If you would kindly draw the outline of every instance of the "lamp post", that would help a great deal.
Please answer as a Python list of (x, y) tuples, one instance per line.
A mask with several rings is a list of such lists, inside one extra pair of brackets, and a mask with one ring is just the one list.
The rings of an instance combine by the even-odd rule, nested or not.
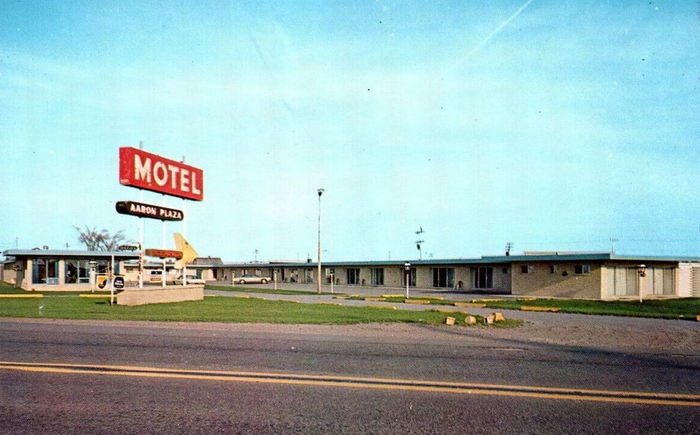
[(637, 266), (638, 280), (638, 284), (639, 300), (641, 304), (643, 300), (642, 287), (642, 278), (646, 276), (646, 265), (644, 264), (640, 264)]
[(405, 295), (406, 293), (406, 298), (409, 298), (409, 290), (410, 274), (411, 266), (410, 262), (406, 262), (404, 265), (405, 269), (405, 280), (406, 288)]
[(322, 188), (317, 189), (318, 197), (318, 227), (317, 250), (317, 293), (320, 294), (321, 292), (321, 244), (320, 240), (321, 228), (321, 196), (326, 190)]

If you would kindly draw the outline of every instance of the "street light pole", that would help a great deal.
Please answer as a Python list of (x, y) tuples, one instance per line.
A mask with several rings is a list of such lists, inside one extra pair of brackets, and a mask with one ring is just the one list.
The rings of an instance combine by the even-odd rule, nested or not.
[(320, 240), (321, 228), (321, 196), (326, 191), (322, 188), (317, 189), (318, 197), (318, 227), (317, 250), (317, 293), (320, 294), (321, 292), (321, 244)]
[(407, 298), (409, 298), (409, 290), (410, 274), (411, 266), (410, 262), (406, 262), (404, 265), (405, 269), (405, 285), (406, 283), (405, 296)]
[(646, 265), (644, 264), (639, 264), (637, 267), (638, 278), (637, 283), (640, 303), (642, 303), (643, 299), (642, 286), (642, 278), (646, 276)]

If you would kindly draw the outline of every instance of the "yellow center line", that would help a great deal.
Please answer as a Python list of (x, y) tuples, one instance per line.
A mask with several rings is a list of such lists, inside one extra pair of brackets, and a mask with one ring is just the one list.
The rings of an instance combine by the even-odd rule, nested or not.
[(511, 385), (488, 384), (400, 379), (335, 376), (322, 376), (295, 374), (229, 371), (212, 371), (132, 366), (16, 362), (0, 361), (0, 370), (12, 370), (28, 372), (119, 376), (219, 381), (332, 387), (411, 391), (476, 395), (487, 395), (565, 400), (674, 406), (687, 406), (700, 407), (700, 395), (604, 390), (580, 389)]

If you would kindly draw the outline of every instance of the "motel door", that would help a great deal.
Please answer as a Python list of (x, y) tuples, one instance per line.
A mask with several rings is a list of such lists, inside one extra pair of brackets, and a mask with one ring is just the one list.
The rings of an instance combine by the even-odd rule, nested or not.
[(638, 276), (636, 268), (628, 267), (607, 267), (608, 275), (608, 295), (613, 296), (633, 296), (638, 295)]

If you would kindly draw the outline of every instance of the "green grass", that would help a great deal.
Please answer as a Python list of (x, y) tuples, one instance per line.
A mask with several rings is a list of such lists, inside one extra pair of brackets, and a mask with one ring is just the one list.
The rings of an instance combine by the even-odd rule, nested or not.
[(611, 315), (622, 316), (696, 320), (696, 314), (700, 314), (700, 298), (686, 298), (684, 299), (650, 300), (646, 300), (641, 303), (637, 301), (605, 301), (554, 299), (520, 300), (520, 299), (486, 303), (488, 308), (512, 309), (520, 309), (521, 305), (559, 308), (561, 312), (600, 315)]
[[(87, 294), (91, 293), (90, 289), (82, 291), (48, 291), (44, 292), (40, 291), (26, 291), (22, 289), (13, 286), (4, 282), (0, 282), (0, 294), (42, 294), (46, 297), (61, 296), (72, 295)], [(105, 294), (109, 295), (111, 293), (108, 291), (95, 291), (94, 294)]]
[[(314, 291), (293, 290), (260, 288), (252, 287), (231, 286), (211, 285), (205, 285), (205, 290), (233, 291), (254, 293), (288, 295), (317, 295), (318, 293)], [(334, 293), (322, 292), (321, 295), (344, 295), (341, 293)]]
[[(427, 297), (422, 297), (418, 298), (407, 298), (410, 300), (425, 300), (429, 301), (430, 305), (453, 305), (453, 301), (433, 298)], [(389, 297), (387, 298), (383, 298), (383, 302), (394, 303), (403, 303), (408, 299), (404, 297)], [(347, 299), (350, 300), (363, 300), (367, 297), (373, 297), (371, 296), (354, 296)]]
[(19, 288), (17, 288), (7, 283), (0, 281), (0, 294), (25, 294), (29, 293)]
[[(637, 301), (606, 301), (559, 299), (513, 299), (496, 302), (482, 302), (490, 309), (503, 309), (520, 310), (522, 305), (544, 307), (559, 308), (560, 312), (596, 315), (612, 315), (621, 316), (695, 320), (696, 315), (700, 314), (700, 298), (685, 298), (683, 299), (645, 300), (641, 304)], [(457, 301), (427, 298), (410, 298), (429, 300), (431, 305), (452, 305)], [(407, 299), (402, 297), (394, 297), (390, 298), (384, 298), (384, 302), (402, 303)], [(351, 300), (363, 300), (365, 297), (352, 297)], [(480, 302), (478, 298), (472, 302)]]
[[(314, 324), (337, 324), (403, 322), (429, 324), (434, 325), (443, 324), (448, 313), (400, 310), (387, 310), (368, 307), (350, 307), (314, 304), (303, 304), (279, 301), (268, 301), (256, 299), (241, 299), (225, 297), (206, 297), (204, 301), (146, 305), (131, 307), (110, 305), (105, 301), (75, 297), (63, 297), (32, 300), (22, 299), (5, 299), (0, 304), (0, 317), (16, 317), (78, 319), (208, 322), (256, 323)], [(497, 326), (517, 326), (521, 322), (511, 321)], [(464, 319), (457, 317), (458, 323)]]

